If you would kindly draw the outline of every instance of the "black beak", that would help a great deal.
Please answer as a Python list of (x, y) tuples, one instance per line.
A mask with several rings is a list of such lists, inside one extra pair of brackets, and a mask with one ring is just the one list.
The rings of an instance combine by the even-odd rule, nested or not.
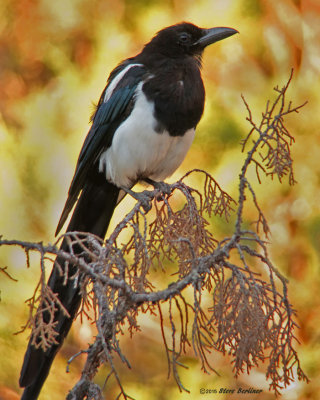
[(224, 27), (214, 27), (216, 28), (207, 29), (203, 29), (203, 36), (193, 45), (203, 48), (211, 44), (224, 39), (237, 33), (239, 33), (238, 31), (232, 28)]

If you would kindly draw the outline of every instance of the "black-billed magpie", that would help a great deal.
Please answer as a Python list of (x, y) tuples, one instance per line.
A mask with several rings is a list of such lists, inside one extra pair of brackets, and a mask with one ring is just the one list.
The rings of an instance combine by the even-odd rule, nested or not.
[[(111, 72), (92, 119), (92, 125), (82, 147), (68, 194), (68, 197), (57, 228), (56, 235), (60, 231), (73, 207), (75, 206), (67, 231), (90, 232), (100, 237), (104, 238), (114, 210), (124, 191), (128, 191), (140, 180), (151, 182), (163, 181), (177, 169), (183, 160), (193, 140), (196, 128), (204, 109), (205, 92), (201, 74), (201, 56), (206, 46), (237, 33), (235, 29), (223, 27), (203, 29), (189, 23), (181, 23), (166, 28), (157, 33), (139, 54), (122, 62)], [(57, 343), (45, 351), (32, 345), (30, 340), (25, 356), (19, 383), (21, 387), (25, 387), (22, 400), (33, 400), (37, 399), (55, 356), (68, 332), (80, 305), (81, 297), (73, 279), (66, 283), (56, 263), (63, 267), (64, 261), (57, 256), (48, 284), (70, 314), (68, 318), (59, 308), (55, 313)], [(75, 266), (69, 265), (69, 277), (77, 270)], [(65, 239), (60, 247), (68, 252), (67, 243)], [(80, 252), (79, 248), (73, 250)]]

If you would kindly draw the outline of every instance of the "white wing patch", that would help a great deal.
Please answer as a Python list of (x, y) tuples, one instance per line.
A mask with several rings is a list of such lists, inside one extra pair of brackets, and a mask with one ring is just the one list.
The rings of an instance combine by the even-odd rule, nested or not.
[(144, 66), (141, 64), (130, 64), (125, 68), (117, 75), (115, 77), (111, 82), (107, 88), (104, 98), (104, 102), (107, 102), (110, 98), (113, 92), (117, 85), (125, 74), (133, 67), (140, 66)]
[(157, 133), (155, 129), (157, 122), (154, 117), (154, 104), (147, 99), (142, 90), (143, 81), (138, 86), (135, 95), (135, 105), (129, 117), (119, 126), (114, 135), (111, 147), (101, 154), (99, 162), (99, 171), (105, 173), (107, 179), (120, 187), (131, 187), (140, 179), (148, 177), (156, 181), (162, 181), (173, 173), (180, 165), (184, 159), (189, 149), (194, 138), (195, 129), (190, 129), (182, 136), (170, 136), (168, 132)]

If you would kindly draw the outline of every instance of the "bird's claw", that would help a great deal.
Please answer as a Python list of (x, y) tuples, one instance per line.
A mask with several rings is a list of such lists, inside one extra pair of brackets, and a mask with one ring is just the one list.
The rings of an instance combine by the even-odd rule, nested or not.
[(140, 203), (145, 213), (149, 212), (152, 207), (151, 201), (152, 199), (152, 195), (147, 191), (143, 191), (145, 192), (137, 193), (136, 192), (137, 196), (138, 194), (137, 199)]
[(126, 188), (122, 188), (125, 192), (138, 201), (141, 205), (144, 211), (147, 213), (152, 207), (151, 201), (153, 197), (153, 195), (148, 191), (147, 190), (140, 193), (132, 191), (131, 189)]
[(157, 182), (157, 186), (156, 188), (158, 189), (163, 193), (167, 195), (170, 195), (172, 191), (171, 187), (168, 183), (164, 182)]
[(168, 195), (170, 195), (172, 191), (171, 187), (168, 183), (161, 181), (160, 182), (154, 181), (148, 178), (144, 180), (149, 184), (151, 184), (154, 188), (158, 190), (162, 193)]

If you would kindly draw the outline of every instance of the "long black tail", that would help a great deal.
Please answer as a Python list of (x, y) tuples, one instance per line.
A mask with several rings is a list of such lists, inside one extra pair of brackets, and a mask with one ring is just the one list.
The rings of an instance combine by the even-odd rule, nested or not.
[[(21, 400), (36, 400), (46, 379), (55, 356), (62, 344), (71, 327), (73, 320), (79, 308), (81, 300), (79, 289), (74, 285), (74, 281), (67, 282), (64, 286), (64, 277), (59, 273), (56, 263), (63, 267), (64, 262), (57, 257), (51, 274), (48, 283), (53, 292), (58, 294), (60, 300), (69, 313), (71, 318), (66, 317), (61, 310), (57, 310), (55, 316), (57, 323), (56, 331), (60, 334), (57, 337), (58, 344), (54, 345), (45, 352), (41, 348), (37, 349), (29, 342), (24, 359), (19, 382), (20, 386), (25, 388)], [(90, 232), (102, 238), (105, 236), (111, 217), (116, 206), (119, 193), (119, 188), (108, 182), (103, 174), (97, 173), (84, 187), (81, 194), (68, 227), (67, 231), (71, 232), (73, 231)], [(68, 252), (68, 246), (65, 240), (64, 239), (60, 248)], [(73, 275), (77, 267), (69, 265), (69, 275)]]

